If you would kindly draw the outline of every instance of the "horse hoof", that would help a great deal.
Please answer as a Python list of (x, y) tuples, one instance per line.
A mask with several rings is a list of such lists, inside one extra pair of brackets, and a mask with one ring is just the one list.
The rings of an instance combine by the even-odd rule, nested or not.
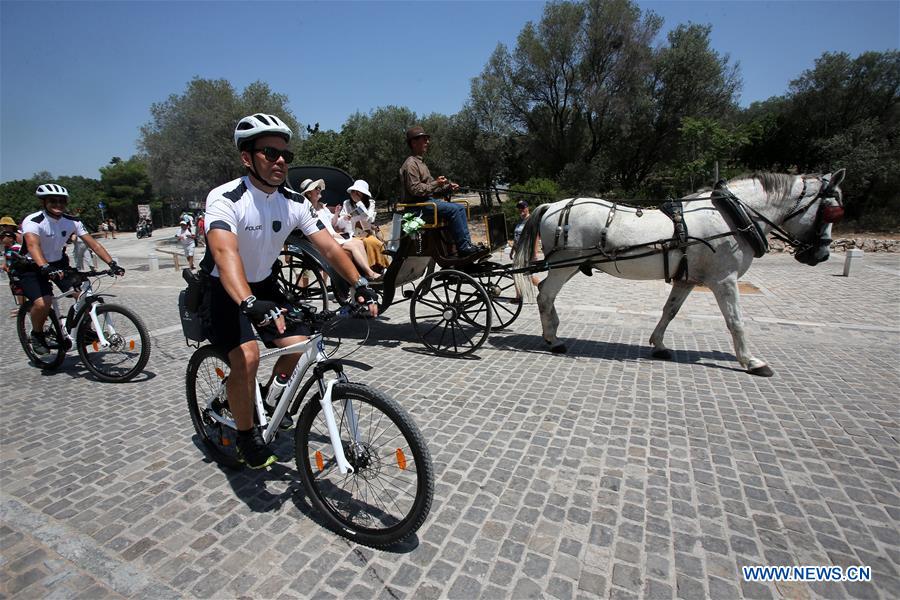
[(667, 349), (654, 349), (651, 353), (651, 357), (656, 359), (665, 360), (672, 360), (673, 354), (671, 350)]
[(771, 377), (774, 375), (774, 371), (767, 365), (765, 365), (756, 368), (748, 369), (748, 373), (752, 375), (764, 377)]
[(551, 346), (550, 350), (551, 350), (552, 353), (562, 354), (567, 352), (566, 346), (563, 344), (559, 344), (557, 345)]

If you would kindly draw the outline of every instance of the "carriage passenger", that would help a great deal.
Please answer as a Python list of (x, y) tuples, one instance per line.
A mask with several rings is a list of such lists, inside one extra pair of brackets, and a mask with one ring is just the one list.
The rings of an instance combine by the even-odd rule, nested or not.
[(367, 280), (372, 281), (380, 279), (380, 275), (370, 268), (367, 258), (364, 243), (358, 238), (353, 237), (349, 218), (342, 218), (341, 211), (342, 203), (338, 203), (331, 206), (324, 205), (321, 200), (322, 192), (325, 188), (325, 182), (321, 179), (316, 180), (306, 179), (301, 184), (301, 193), (312, 205), (328, 232), (341, 247), (352, 259), (355, 265)]
[(345, 222), (349, 222), (351, 234), (357, 235), (357, 228), (365, 247), (368, 263), (374, 271), (383, 272), (388, 265), (388, 260), (384, 253), (384, 242), (381, 236), (380, 229), (375, 225), (376, 211), (375, 202), (371, 195), (368, 183), (361, 179), (355, 181), (352, 186), (347, 189), (350, 199), (344, 201), (341, 215)]

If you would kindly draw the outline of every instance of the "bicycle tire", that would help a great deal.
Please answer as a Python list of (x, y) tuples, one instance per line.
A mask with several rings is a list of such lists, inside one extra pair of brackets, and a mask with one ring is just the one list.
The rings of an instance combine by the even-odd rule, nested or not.
[[(105, 323), (108, 316), (118, 313), (125, 320), (117, 319), (115, 335), (110, 337), (108, 333), (103, 334), (108, 337), (111, 344), (110, 348), (101, 348), (96, 343), (96, 337), (93, 327), (93, 323), (88, 315), (84, 316), (77, 330), (76, 343), (79, 355), (86, 368), (98, 379), (105, 382), (118, 383), (128, 382), (141, 372), (149, 360), (151, 345), (149, 333), (141, 318), (130, 309), (116, 304), (97, 304), (96, 311), (99, 319)], [(141, 346), (135, 354), (137, 342)], [(131, 327), (126, 327), (124, 323), (130, 323)]]
[(210, 418), (210, 411), (218, 411), (225, 416), (232, 418), (227, 405), (227, 397), (223, 401), (225, 379), (227, 379), (229, 364), (227, 355), (212, 345), (206, 345), (194, 352), (189, 360), (186, 375), (186, 393), (188, 409), (194, 429), (210, 457), (217, 463), (237, 469), (241, 465), (237, 455), (236, 431)]
[(64, 338), (60, 324), (55, 312), (51, 310), (44, 324), (44, 333), (51, 351), (48, 355), (39, 355), (35, 353), (31, 345), (29, 330), (31, 329), (29, 314), (31, 304), (27, 303), (20, 306), (17, 314), (16, 329), (21, 346), (32, 364), (43, 370), (53, 370), (59, 367), (65, 359), (66, 349)]
[[(295, 458), (301, 480), (313, 505), (334, 531), (356, 542), (376, 548), (389, 547), (414, 534), (427, 518), (433, 499), (434, 477), (430, 454), (421, 432), (404, 409), (385, 395), (362, 384), (340, 383), (333, 387), (332, 400), (345, 454), (356, 470), (354, 474), (341, 475), (333, 458), (333, 449), (326, 429), (318, 392), (303, 408), (295, 434)], [(350, 432), (343, 403), (351, 399), (357, 418), (357, 430), (368, 437), (354, 450), (350, 449)], [(377, 482), (381, 489), (375, 489), (371, 482), (379, 478), (384, 470), (392, 479), (407, 487), (400, 497), (379, 497), (382, 490), (388, 494), (384, 479)], [(379, 453), (371, 444), (380, 440), (392, 428), (386, 443), (395, 442)], [(386, 514), (387, 499), (399, 510), (397, 515)], [(344, 484), (338, 485), (328, 479), (329, 475), (344, 479)], [(380, 500), (382, 505), (366, 507), (370, 493), (376, 505)], [(342, 510), (349, 505), (353, 510)]]

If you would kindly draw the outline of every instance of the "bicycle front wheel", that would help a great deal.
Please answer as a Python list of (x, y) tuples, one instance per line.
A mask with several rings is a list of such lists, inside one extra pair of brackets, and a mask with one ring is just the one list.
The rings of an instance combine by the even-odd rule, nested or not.
[(127, 382), (141, 372), (148, 362), (151, 344), (149, 334), (142, 320), (130, 309), (112, 304), (97, 304), (96, 309), (97, 317), (108, 345), (102, 346), (93, 322), (88, 315), (83, 318), (77, 333), (76, 342), (81, 359), (89, 371), (101, 381), (117, 383)]
[(20, 343), (31, 362), (36, 366), (44, 370), (52, 370), (58, 368), (65, 359), (67, 338), (63, 335), (61, 326), (55, 312), (51, 311), (44, 324), (43, 331), (49, 353), (43, 354), (37, 354), (32, 346), (31, 334), (32, 324), (29, 315), (31, 304), (22, 304), (18, 310), (16, 327)]
[(189, 361), (186, 376), (186, 392), (188, 408), (195, 431), (213, 460), (230, 467), (238, 467), (240, 463), (236, 447), (236, 432), (234, 428), (227, 425), (222, 421), (233, 422), (233, 416), (229, 409), (226, 387), (227, 378), (230, 372), (227, 355), (211, 345), (206, 345), (194, 352)]
[(299, 473), (313, 505), (336, 531), (354, 541), (377, 548), (387, 547), (412, 535), (425, 521), (432, 503), (434, 478), (430, 455), (421, 433), (409, 415), (392, 399), (364, 385), (345, 383), (334, 385), (331, 401), (344, 455), (353, 469), (352, 473), (340, 474), (318, 394), (304, 406), (295, 435), (295, 456)]

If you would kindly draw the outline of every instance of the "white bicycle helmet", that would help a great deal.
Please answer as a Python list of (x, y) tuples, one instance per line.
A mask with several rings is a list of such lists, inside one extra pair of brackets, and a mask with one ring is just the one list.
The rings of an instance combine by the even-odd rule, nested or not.
[(69, 194), (66, 188), (60, 185), (52, 183), (39, 185), (36, 191), (37, 198), (42, 198), (50, 196), (63, 196), (68, 198)]
[(261, 113), (257, 113), (243, 118), (238, 122), (234, 132), (234, 141), (237, 148), (240, 149), (243, 143), (263, 135), (279, 135), (283, 137), (289, 142), (292, 136), (292, 131), (282, 120), (275, 116)]

